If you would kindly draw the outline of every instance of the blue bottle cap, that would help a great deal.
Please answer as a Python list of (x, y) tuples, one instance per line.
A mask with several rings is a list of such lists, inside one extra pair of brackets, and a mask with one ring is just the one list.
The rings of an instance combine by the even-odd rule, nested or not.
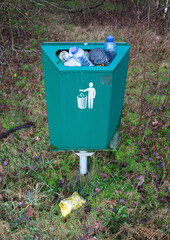
[(109, 42), (113, 42), (114, 41), (114, 37), (110, 35), (108, 37), (107, 35), (106, 41)]
[(78, 48), (75, 46), (74, 45), (71, 49), (71, 53), (74, 54), (78, 52)]

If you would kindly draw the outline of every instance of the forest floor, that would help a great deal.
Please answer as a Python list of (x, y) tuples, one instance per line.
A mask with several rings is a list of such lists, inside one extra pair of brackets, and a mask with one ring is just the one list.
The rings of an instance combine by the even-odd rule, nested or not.
[[(2, 92), (1, 105), (0, 130), (2, 133), (14, 127), (30, 122), (34, 123), (35, 127), (21, 129), (0, 140), (0, 234), (0, 239), (7, 240), (65, 240), (119, 239), (152, 240), (160, 239), (164, 240), (169, 239), (168, 219), (169, 215), (168, 208), (170, 184), (168, 177), (168, 158), (169, 148), (168, 129), (169, 125), (168, 114), (168, 86), (169, 72), (168, 51), (169, 45), (168, 36), (160, 34), (153, 29), (149, 29), (146, 23), (139, 23), (122, 25), (118, 22), (103, 24), (92, 21), (88, 24), (74, 23), (69, 16), (52, 12), (46, 13), (33, 22), (24, 21), (20, 24), (23, 28), (19, 32), (21, 39), (14, 32), (14, 50), (1, 46), (3, 66), (2, 64), (1, 88)], [(128, 42), (131, 46), (130, 56), (121, 125), (119, 144), (119, 151), (97, 151), (88, 161), (88, 174), (80, 177), (79, 170), (79, 159), (73, 152), (50, 152), (50, 146), (42, 63), (40, 47), (42, 42), (58, 42), (62, 41), (69, 42), (105, 42), (106, 35), (113, 34), (117, 42)], [(87, 201), (82, 207), (72, 212), (66, 218), (62, 217), (59, 205), (60, 200), (67, 197), (76, 191)], [(6, 43), (11, 43), (11, 37), (9, 33), (5, 38)]]

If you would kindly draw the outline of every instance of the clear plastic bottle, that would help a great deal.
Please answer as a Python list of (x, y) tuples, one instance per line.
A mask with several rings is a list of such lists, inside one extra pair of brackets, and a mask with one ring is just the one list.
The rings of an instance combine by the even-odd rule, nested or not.
[(60, 61), (61, 59), (63, 63), (64, 63), (70, 59), (71, 58), (70, 54), (66, 51), (61, 51), (59, 55)]
[(72, 58), (72, 56), (66, 51), (61, 51), (59, 55), (60, 60), (63, 62), (64, 66), (81, 66), (81, 63)]
[(75, 46), (74, 46), (70, 48), (69, 53), (74, 59), (77, 59), (75, 60), (81, 63), (81, 66), (94, 66), (88, 58), (84, 50), (80, 48), (78, 48)]
[(104, 51), (106, 52), (108, 59), (108, 61), (110, 64), (115, 57), (117, 53), (117, 45), (114, 40), (114, 37), (112, 36), (107, 36), (106, 41), (104, 44)]
[(77, 66), (81, 66), (81, 63), (74, 59), (75, 58), (70, 58), (70, 59), (66, 61), (62, 64), (64, 64), (64, 66), (70, 66), (68, 67)]

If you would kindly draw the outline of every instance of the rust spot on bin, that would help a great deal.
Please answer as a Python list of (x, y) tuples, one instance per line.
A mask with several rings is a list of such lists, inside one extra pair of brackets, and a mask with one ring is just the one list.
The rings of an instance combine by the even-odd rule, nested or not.
[(104, 77), (100, 79), (100, 83), (103, 85), (109, 85), (111, 81), (111, 76), (107, 75), (104, 76)]

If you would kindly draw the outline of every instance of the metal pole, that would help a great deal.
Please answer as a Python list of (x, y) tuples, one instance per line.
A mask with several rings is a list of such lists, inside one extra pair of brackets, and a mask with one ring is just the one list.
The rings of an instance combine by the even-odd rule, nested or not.
[(74, 153), (77, 154), (80, 158), (80, 174), (83, 175), (87, 174), (87, 158), (88, 156), (92, 156), (94, 153), (95, 152), (91, 153), (90, 153), (86, 151), (80, 151), (80, 153)]

